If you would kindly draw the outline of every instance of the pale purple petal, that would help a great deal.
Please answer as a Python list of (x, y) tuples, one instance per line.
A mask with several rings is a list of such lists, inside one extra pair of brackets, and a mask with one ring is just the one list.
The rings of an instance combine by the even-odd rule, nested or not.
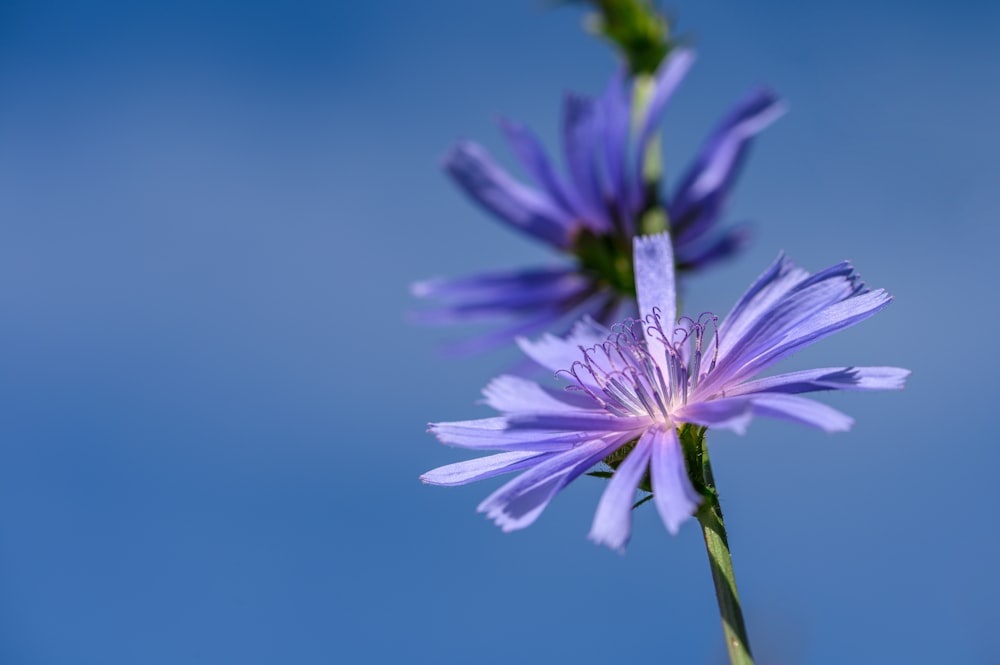
[(582, 222), (595, 232), (604, 233), (613, 230), (612, 221), (604, 206), (604, 198), (597, 164), (598, 150), (601, 146), (601, 137), (599, 133), (598, 106), (593, 100), (570, 93), (565, 96), (563, 127), (565, 152), (567, 167), (583, 208), (578, 211)]
[(639, 439), (636, 445), (615, 471), (602, 495), (596, 511), (589, 537), (595, 543), (604, 545), (622, 552), (629, 539), (631, 532), (633, 504), (636, 490), (648, 467), (655, 435), (647, 431)]
[(736, 378), (725, 373), (730, 368), (739, 368), (766, 353), (782, 340), (791, 331), (803, 323), (814, 319), (827, 309), (860, 293), (863, 289), (850, 263), (842, 262), (814, 275), (806, 275), (764, 310), (758, 312), (751, 325), (744, 328), (739, 339), (734, 339), (729, 330), (722, 330), (726, 342), (720, 349), (718, 367), (720, 373), (716, 380), (724, 374), (730, 381)]
[(631, 122), (631, 90), (625, 83), (625, 66), (617, 70), (601, 99), (602, 111), (605, 161), (611, 189), (609, 198), (617, 204), (619, 215), (623, 221), (625, 233), (634, 234), (634, 212), (629, 205), (628, 176), (626, 162), (628, 154)]
[(476, 450), (521, 451), (533, 451), (540, 452), (565, 450), (586, 440), (594, 438), (592, 434), (581, 432), (541, 432), (534, 430), (511, 430), (507, 419), (502, 417), (495, 417), (476, 420), (436, 423), (430, 424), (429, 429), (442, 443), (453, 446)]
[(697, 243), (675, 244), (676, 258), (679, 270), (691, 270), (700, 269), (732, 256), (746, 247), (749, 242), (751, 234), (749, 224), (739, 224), (718, 235), (705, 243)]
[(569, 369), (574, 363), (582, 360), (582, 352), (578, 345), (551, 334), (546, 334), (535, 340), (520, 337), (516, 340), (518, 345), (525, 354), (540, 365), (554, 372)]
[(491, 381), (483, 391), (486, 404), (499, 411), (509, 413), (546, 411), (593, 409), (599, 407), (592, 398), (580, 392), (572, 392), (568, 390), (555, 390), (542, 386), (535, 382), (521, 377), (507, 375), (503, 375)]
[(468, 142), (455, 148), (446, 159), (445, 169), (468, 195), (499, 218), (515, 228), (561, 249), (568, 248), (571, 232), (577, 222), (562, 211), (550, 200), (538, 192), (519, 183), (498, 166), (480, 146)]
[(451, 280), (437, 279), (415, 283), (411, 288), (415, 295), (447, 301), (445, 306), (413, 312), (411, 317), (416, 321), (435, 324), (460, 322), (470, 323), (514, 316), (532, 315), (536, 312), (563, 309), (595, 293), (597, 286), (590, 278), (572, 270), (527, 270), (502, 274), (494, 273)]
[(574, 324), (570, 332), (565, 338), (566, 342), (574, 345), (587, 347), (596, 345), (606, 340), (611, 333), (609, 328), (590, 317), (583, 317)]
[(853, 423), (852, 418), (833, 408), (811, 399), (794, 395), (774, 393), (759, 393), (747, 397), (752, 401), (754, 415), (775, 418), (807, 425), (821, 429), (827, 432), (847, 431)]
[(476, 510), (484, 513), (506, 532), (522, 528), (531, 524), (545, 508), (558, 491), (627, 440), (619, 437), (614, 439), (600, 439), (587, 442), (567, 451), (547, 458), (504, 485), (484, 500)]
[(753, 415), (749, 397), (730, 397), (698, 402), (691, 402), (677, 409), (674, 414), (679, 421), (721, 429), (728, 429), (741, 434), (745, 433)]
[(697, 388), (697, 398), (705, 398), (754, 375), (798, 350), (826, 336), (863, 320), (883, 308), (892, 299), (883, 291), (866, 291), (850, 263), (842, 262), (812, 275), (797, 268), (783, 257), (779, 258), (740, 301), (720, 327), (720, 343), (716, 369)]
[(524, 413), (512, 414), (506, 418), (511, 430), (566, 431), (595, 434), (605, 433), (635, 431), (647, 426), (652, 420), (647, 416), (639, 416), (621, 417), (602, 410), (592, 411), (570, 411), (565, 412), (541, 413)]
[(676, 430), (670, 425), (650, 431), (653, 438), (650, 471), (655, 504), (666, 527), (671, 534), (676, 534), (681, 524), (690, 518), (700, 504), (702, 499), (690, 482), (682, 449), (678, 440)]
[(536, 340), (530, 340), (522, 337), (517, 339), (517, 343), (523, 352), (540, 365), (554, 372), (570, 369), (577, 362), (584, 358), (580, 347), (588, 348), (605, 341), (611, 333), (609, 329), (590, 319), (586, 319), (576, 326), (569, 337), (561, 338), (551, 334), (547, 334)]
[(536, 136), (522, 124), (501, 118), (500, 125), (512, 149), (524, 168), (537, 184), (547, 192), (556, 204), (566, 212), (573, 213), (579, 206), (574, 200), (573, 194), (557, 174), (553, 165)]
[(481, 273), (461, 278), (436, 278), (420, 281), (411, 285), (411, 293), (416, 297), (437, 299), (448, 302), (457, 302), (461, 303), (489, 298), (514, 290), (524, 290), (531, 291), (551, 289), (579, 271), (574, 268), (564, 267), (556, 268), (539, 268)]
[(443, 466), (427, 472), (420, 477), (421, 481), (429, 484), (441, 486), (453, 486), (462, 485), (503, 474), (522, 470), (537, 464), (543, 459), (555, 453), (539, 453), (531, 451), (527, 452), (507, 452)]
[(752, 376), (772, 365), (806, 347), (830, 335), (859, 323), (885, 308), (893, 298), (880, 288), (832, 305), (790, 330), (767, 351), (742, 367), (739, 371), (740, 378)]
[(829, 367), (781, 374), (751, 381), (726, 390), (727, 396), (734, 396), (765, 392), (772, 392), (792, 394), (829, 390), (866, 391), (881, 390), (898, 390), (903, 388), (906, 378), (911, 372), (905, 369), (893, 367)]
[(634, 239), (634, 266), (638, 303), (641, 319), (648, 322), (657, 310), (668, 330), (676, 321), (676, 296), (674, 259), (669, 234), (662, 233), (652, 236), (639, 236)]
[(752, 137), (770, 124), (784, 113), (785, 109), (774, 93), (768, 90), (756, 90), (734, 108), (716, 129), (703, 147), (697, 160), (681, 181), (669, 207), (675, 242), (678, 246), (696, 241), (713, 227), (729, 197), (730, 191), (748, 151)]
[(741, 340), (747, 331), (778, 301), (795, 286), (808, 276), (808, 272), (798, 267), (780, 253), (777, 258), (757, 279), (738, 301), (719, 326), (720, 343), (719, 352), (720, 358), (728, 355), (730, 348)]
[(550, 307), (538, 310), (521, 318), (511, 325), (493, 330), (473, 338), (450, 344), (445, 350), (450, 355), (461, 356), (476, 353), (516, 339), (520, 336), (533, 334), (554, 326), (561, 321), (588, 314), (595, 311), (601, 311), (614, 296), (610, 290), (605, 289), (594, 293), (586, 291), (563, 302), (553, 303)]

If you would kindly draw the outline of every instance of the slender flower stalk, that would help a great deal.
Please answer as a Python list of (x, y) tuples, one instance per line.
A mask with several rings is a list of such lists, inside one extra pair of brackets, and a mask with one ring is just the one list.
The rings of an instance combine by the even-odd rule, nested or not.
[(732, 665), (752, 665), (753, 661), (737, 589), (729, 544), (704, 434), (704, 430), (700, 430), (696, 444), (701, 464), (701, 478), (704, 482), (705, 500), (696, 512), (696, 516), (701, 526), (708, 556), (722, 623), (725, 642)]
[(747, 228), (742, 225), (719, 229), (725, 206), (754, 136), (784, 112), (775, 94), (765, 89), (754, 90), (723, 118), (670, 195), (661, 191), (659, 171), (648, 168), (658, 162), (657, 128), (667, 104), (694, 61), (692, 52), (676, 49), (665, 59), (653, 75), (633, 78), (620, 70), (597, 100), (574, 94), (566, 96), (562, 132), (567, 176), (560, 175), (536, 136), (523, 125), (502, 119), (502, 131), (531, 184), (522, 183), (503, 170), (482, 147), (469, 141), (459, 145), (447, 156), (445, 169), (463, 191), (500, 221), (546, 245), (570, 261), (561, 265), (474, 275), (456, 279), (433, 279), (414, 284), (412, 293), (440, 304), (414, 314), (418, 321), (441, 324), (486, 322), (498, 326), (482, 336), (448, 347), (454, 353), (477, 352), (544, 329), (565, 332), (571, 323), (587, 315), (605, 326), (637, 314), (632, 246), (634, 236), (669, 229), (673, 237), (676, 268), (683, 273), (697, 270), (735, 253), (747, 241)]

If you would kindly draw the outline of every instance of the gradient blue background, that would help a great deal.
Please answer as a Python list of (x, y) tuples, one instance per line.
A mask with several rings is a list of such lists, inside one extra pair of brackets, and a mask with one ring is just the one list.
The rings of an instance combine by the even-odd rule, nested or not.
[[(473, 511), (495, 482), (451, 490), (420, 485), (422, 470), (467, 457), (424, 434), (425, 422), (486, 415), (474, 402), (480, 387), (515, 356), (501, 353), (458, 363), (432, 351), (459, 331), (410, 327), (408, 282), (544, 260), (545, 254), (488, 219), (456, 192), (439, 171), (440, 158), (454, 139), (475, 137), (510, 162), (491, 119), (501, 112), (531, 124), (554, 146), (561, 91), (599, 92), (615, 64), (608, 49), (582, 33), (579, 9), (547, 9), (539, 2), (185, 2), (3, 2), (0, 14), (0, 663), (41, 665), (143, 663), (722, 663), (724, 656), (707, 563), (695, 524), (669, 538), (651, 509), (638, 511), (633, 542), (624, 558), (585, 540), (602, 483), (586, 478), (565, 491), (532, 529), (506, 536)], [(687, 302), (723, 312), (781, 248), (812, 270), (850, 257), (870, 284), (887, 287), (898, 300), (878, 317), (820, 345), (786, 366), (895, 363), (915, 370), (905, 393), (832, 395), (828, 401), (857, 417), (853, 433), (831, 436), (793, 425), (758, 421), (746, 437), (711, 437), (750, 632), (761, 663), (997, 662), (998, 453), (995, 415), (1000, 132), (1000, 5), (983, 2), (831, 2), (679, 0), (672, 5), (701, 58), (668, 112), (665, 128), (668, 170), (675, 174), (725, 108), (754, 84), (768, 82), (788, 100), (792, 111), (760, 139), (732, 206), (731, 218), (759, 221), (752, 251), (691, 285)]]

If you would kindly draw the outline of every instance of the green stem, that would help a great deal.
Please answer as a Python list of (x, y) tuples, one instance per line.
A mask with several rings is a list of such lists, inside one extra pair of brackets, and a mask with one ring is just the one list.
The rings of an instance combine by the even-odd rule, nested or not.
[(754, 665), (737, 591), (731, 556), (720, 504), (716, 490), (706, 443), (702, 436), (700, 453), (704, 481), (707, 491), (705, 500), (696, 515), (701, 525), (711, 568), (729, 658), (732, 665)]

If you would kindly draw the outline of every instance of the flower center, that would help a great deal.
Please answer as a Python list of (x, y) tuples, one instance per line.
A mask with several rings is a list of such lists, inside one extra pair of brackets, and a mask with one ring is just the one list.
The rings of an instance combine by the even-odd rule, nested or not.
[(580, 262), (581, 267), (595, 275), (619, 294), (635, 298), (635, 282), (630, 239), (624, 235), (610, 234), (598, 235), (587, 229), (581, 229), (577, 234), (572, 250)]
[[(565, 373), (571, 378), (570, 390), (582, 391), (613, 415), (624, 417), (649, 417), (659, 422), (670, 423), (672, 411), (687, 403), (688, 396), (705, 376), (714, 369), (718, 352), (717, 316), (705, 312), (696, 320), (684, 317), (668, 333), (664, 330), (659, 310), (655, 310), (645, 321), (630, 319), (614, 326), (606, 341), (590, 348), (580, 347), (583, 359), (575, 362)], [(706, 348), (706, 337), (711, 347), (711, 359), (705, 368)]]

